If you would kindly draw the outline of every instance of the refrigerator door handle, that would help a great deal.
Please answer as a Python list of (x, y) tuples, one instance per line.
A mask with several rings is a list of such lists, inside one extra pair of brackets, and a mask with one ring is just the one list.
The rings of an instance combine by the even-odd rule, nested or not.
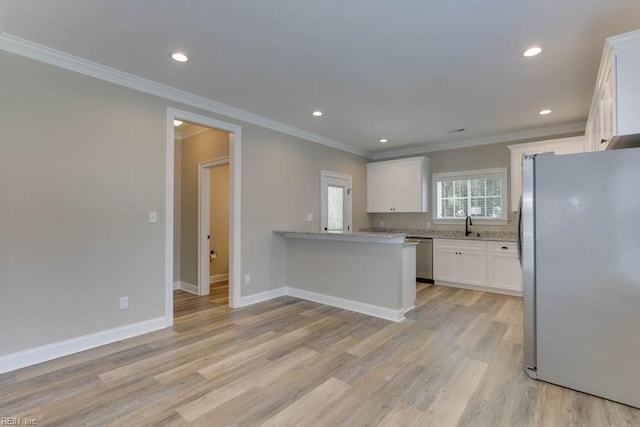
[(518, 259), (522, 267), (523, 262), (522, 257), (522, 209), (523, 201), (522, 194), (519, 201), (518, 210), (517, 235), (517, 251)]

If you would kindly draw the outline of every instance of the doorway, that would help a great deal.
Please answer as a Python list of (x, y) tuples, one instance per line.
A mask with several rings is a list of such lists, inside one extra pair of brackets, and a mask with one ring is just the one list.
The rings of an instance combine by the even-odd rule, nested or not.
[[(167, 216), (165, 242), (165, 315), (167, 327), (173, 324), (174, 310), (174, 289), (184, 289), (188, 292), (182, 293), (197, 298), (206, 299), (211, 292), (209, 286), (212, 268), (209, 255), (212, 248), (207, 248), (206, 257), (208, 270), (206, 284), (201, 288), (200, 272), (204, 271), (202, 257), (200, 256), (201, 240), (200, 186), (201, 171), (205, 170), (211, 179), (211, 167), (225, 167), (228, 178), (227, 236), (228, 246), (228, 256), (226, 277), (228, 285), (227, 298), (229, 307), (240, 307), (241, 285), (240, 281), (241, 203), (241, 130), (239, 126), (184, 111), (167, 108), (167, 156), (166, 209)], [(205, 132), (218, 134), (218, 146), (213, 152), (209, 151), (205, 158), (199, 158), (192, 169), (185, 160), (183, 150), (185, 137), (203, 138)], [(195, 200), (195, 208), (184, 209), (178, 206), (186, 197)], [(193, 180), (193, 185), (186, 185), (180, 177), (186, 167)], [(174, 120), (181, 122), (179, 126), (174, 126)], [(184, 131), (177, 130), (185, 124)], [(190, 239), (196, 243), (191, 245)], [(214, 281), (222, 278), (218, 276)]]
[(198, 186), (199, 190), (198, 241), (198, 269), (199, 273), (198, 282), (198, 296), (212, 295), (209, 299), (213, 304), (228, 304), (229, 250), (229, 157), (222, 157), (199, 163), (199, 179)]
[(323, 170), (321, 170), (321, 231), (337, 233), (352, 232), (352, 176)]

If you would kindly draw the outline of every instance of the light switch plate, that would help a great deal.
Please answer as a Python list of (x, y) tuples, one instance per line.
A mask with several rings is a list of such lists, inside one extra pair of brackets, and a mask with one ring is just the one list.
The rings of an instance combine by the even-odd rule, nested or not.
[(307, 221), (313, 221), (313, 214), (311, 213), (307, 213)]
[(157, 223), (157, 212), (155, 211), (150, 211), (149, 214), (149, 223)]

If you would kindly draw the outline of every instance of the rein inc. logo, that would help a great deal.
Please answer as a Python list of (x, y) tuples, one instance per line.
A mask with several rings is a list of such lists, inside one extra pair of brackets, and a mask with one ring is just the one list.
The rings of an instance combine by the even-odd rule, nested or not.
[(26, 417), (0, 417), (0, 426), (13, 426), (34, 425), (38, 425), (37, 419)]

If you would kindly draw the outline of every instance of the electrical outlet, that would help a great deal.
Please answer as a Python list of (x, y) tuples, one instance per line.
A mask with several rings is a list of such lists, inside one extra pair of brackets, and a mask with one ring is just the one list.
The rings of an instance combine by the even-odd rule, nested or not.
[(430, 229), (432, 225), (431, 221), (427, 221), (427, 228), (428, 228)]
[(128, 309), (128, 296), (123, 296), (125, 297), (120, 297), (120, 308), (121, 310)]
[(307, 213), (307, 221), (313, 221), (313, 214), (311, 213)]
[(150, 223), (157, 223), (157, 212), (155, 211), (150, 211), (148, 217), (149, 224)]
[(384, 227), (384, 221), (379, 221), (379, 225), (380, 227)]
[(244, 283), (246, 284), (250, 284), (251, 282), (251, 276), (250, 274), (246, 274), (244, 279)]

